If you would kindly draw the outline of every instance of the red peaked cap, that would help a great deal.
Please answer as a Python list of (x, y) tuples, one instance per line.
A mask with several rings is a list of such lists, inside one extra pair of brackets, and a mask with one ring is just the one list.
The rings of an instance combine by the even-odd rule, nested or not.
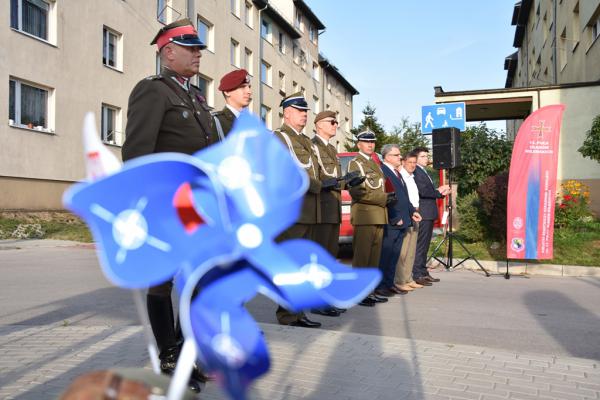
[(244, 84), (250, 84), (250, 77), (248, 73), (245, 69), (238, 69), (240, 70), (235, 70), (228, 73), (221, 78), (220, 84), (218, 88), (219, 91), (231, 91), (236, 89)]

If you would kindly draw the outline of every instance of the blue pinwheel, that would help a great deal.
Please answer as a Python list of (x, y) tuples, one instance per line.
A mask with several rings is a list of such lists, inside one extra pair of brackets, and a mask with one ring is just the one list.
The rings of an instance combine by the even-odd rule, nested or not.
[[(240, 115), (227, 139), (191, 156), (171, 153), (150, 155), (125, 163), (121, 170), (96, 181), (77, 184), (65, 194), (65, 205), (83, 217), (89, 225), (98, 244), (100, 262), (106, 276), (117, 285), (130, 289), (152, 286), (173, 278), (180, 295), (180, 315), (187, 349), (192, 349), (206, 369), (215, 374), (231, 398), (244, 399), (248, 385), (270, 368), (267, 346), (256, 323), (242, 305), (261, 292), (279, 304), (293, 311), (330, 305), (341, 307), (352, 306), (371, 292), (381, 277), (378, 269), (352, 269), (340, 264), (318, 245), (310, 241), (298, 240), (276, 243), (274, 239), (297, 219), (308, 184), (306, 173), (295, 162), (281, 143), (251, 114), (245, 112)], [(174, 379), (189, 376), (190, 365), (178, 366)]]

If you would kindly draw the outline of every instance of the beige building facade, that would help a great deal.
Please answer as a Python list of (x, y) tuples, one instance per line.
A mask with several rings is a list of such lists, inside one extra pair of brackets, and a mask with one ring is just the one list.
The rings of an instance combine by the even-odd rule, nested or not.
[(358, 93), (336, 68), (319, 53), (318, 39), (325, 26), (304, 2), (299, 0), (154, 0), (138, 0), (93, 2), (72, 0), (6, 0), (0, 8), (0, 18), (11, 23), (0, 29), (0, 76), (5, 82), (0, 98), (0, 167), (0, 209), (60, 209), (62, 192), (72, 183), (84, 177), (81, 131), (84, 113), (91, 111), (95, 113), (99, 133), (104, 143), (118, 156), (125, 137), (127, 102), (130, 91), (139, 80), (156, 73), (160, 67), (155, 47), (148, 44), (162, 25), (187, 16), (196, 24), (200, 35), (209, 47), (202, 54), (200, 73), (196, 80), (212, 108), (221, 109), (225, 100), (217, 89), (221, 75), (238, 68), (246, 68), (252, 76), (253, 96), (251, 111), (261, 116), (269, 128), (274, 129), (281, 124), (280, 102), (283, 96), (302, 90), (311, 107), (306, 133), (312, 132), (314, 114), (328, 108), (337, 112), (341, 123), (336, 145), (340, 146), (352, 126), (352, 96)]

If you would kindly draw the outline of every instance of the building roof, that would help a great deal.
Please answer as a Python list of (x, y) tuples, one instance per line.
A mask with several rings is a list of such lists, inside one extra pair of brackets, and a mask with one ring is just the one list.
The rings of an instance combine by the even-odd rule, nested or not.
[(513, 82), (514, 76), (518, 62), (518, 50), (505, 58), (504, 66), (504, 70), (507, 70), (507, 76), (505, 86), (507, 88), (513, 87)]
[(323, 69), (331, 74), (347, 89), (354, 95), (358, 95), (359, 93), (344, 77), (335, 65), (331, 64), (325, 56), (320, 53), (319, 56), (319, 64)]
[(264, 9), (264, 12), (278, 25), (293, 39), (298, 39), (302, 37), (302, 34), (283, 16), (279, 10), (275, 7), (267, 0), (253, 0), (259, 9)]
[(294, 0), (294, 4), (295, 4), (297, 8), (301, 10), (315, 26), (317, 29), (322, 30), (326, 28), (325, 26), (318, 18), (306, 3), (302, 0)]
[(515, 36), (513, 42), (513, 46), (519, 49), (522, 45), (523, 40), (532, 5), (532, 0), (523, 0), (523, 1), (516, 3), (514, 7), (512, 20), (510, 25), (516, 25)]

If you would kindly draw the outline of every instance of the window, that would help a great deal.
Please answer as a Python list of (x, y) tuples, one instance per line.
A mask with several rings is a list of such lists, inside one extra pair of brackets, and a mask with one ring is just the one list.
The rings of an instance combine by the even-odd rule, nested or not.
[(304, 98), (305, 96), (306, 91), (304, 87), (300, 87), (300, 93), (301, 93)]
[(252, 3), (248, 2), (245, 2), (245, 10), (244, 17), (245, 23), (248, 27), (253, 28), (253, 11), (254, 9)]
[(263, 122), (264, 122), (268, 129), (272, 129), (271, 124), (271, 109), (265, 105), (261, 103), (260, 113), (260, 117)]
[(299, 64), (300, 60), (299, 49), (297, 45), (295, 44), (293, 44), (293, 55), (292, 53), (294, 63)]
[(304, 28), (302, 19), (302, 15), (300, 11), (298, 10), (296, 10), (294, 26), (302, 32), (304, 32)]
[(235, 66), (238, 67), (240, 66), (240, 48), (239, 44), (236, 40), (232, 39), (231, 38), (230, 49), (230, 63)]
[(572, 29), (571, 36), (571, 45), (572, 45), (571, 49), (574, 53), (579, 44), (580, 38), (580, 33), (581, 29), (580, 29), (579, 6), (579, 2), (577, 2), (573, 10), (571, 18), (572, 22), (571, 25)]
[(231, 13), (237, 17), (239, 18), (240, 14), (240, 0), (230, 0), (231, 8)]
[(250, 49), (246, 48), (245, 47), (244, 60), (244, 68), (247, 70), (250, 75), (254, 75), (253, 72), (253, 53)]
[(321, 80), (320, 79), (319, 72), (319, 67), (318, 63), (314, 62), (313, 61), (312, 72), (312, 78), (317, 81)]
[(299, 60), (301, 68), (304, 70), (306, 70), (307, 64), (307, 60), (305, 52), (302, 50), (300, 50)]
[(313, 26), (312, 25), (309, 29), (309, 37), (310, 41), (316, 45), (318, 42), (318, 30)]
[(596, 20), (592, 22), (592, 44), (600, 35), (600, 15)]
[(208, 50), (214, 52), (213, 33), (214, 26), (207, 20), (199, 16), (197, 19), (197, 29), (200, 40), (206, 45)]
[(162, 23), (166, 25), (166, 8), (167, 8), (166, 4), (165, 4), (167, 0), (157, 0), (157, 20)]
[(286, 86), (286, 78), (284, 73), (280, 71), (279, 74), (279, 92), (280, 90), (281, 94), (285, 94), (286, 92), (285, 88)]
[(13, 126), (24, 127), (48, 132), (48, 109), (49, 91), (45, 89), (27, 84), (15, 79), (9, 79), (9, 124)]
[(559, 58), (559, 63), (561, 71), (564, 69), (567, 63), (567, 45), (566, 28), (564, 28), (560, 36), (559, 41), (559, 50), (558, 54)]
[(350, 93), (347, 91), (345, 91), (345, 103), (346, 105), (350, 105), (351, 97)]
[(104, 143), (116, 145), (122, 145), (122, 133), (119, 131), (118, 122), (120, 114), (120, 109), (102, 103), (101, 128), (101, 138)]
[(320, 101), (318, 97), (314, 96), (313, 97), (313, 112), (316, 114), (320, 112)]
[(155, 71), (156, 75), (160, 74), (161, 73), (162, 65), (160, 55), (157, 51), (156, 55), (155, 66)]
[(32, 35), (44, 40), (48, 40), (49, 33), (48, 24), (49, 26), (50, 2), (43, 0), (10, 0), (11, 27), (18, 30)]
[(280, 31), (278, 35), (279, 40), (278, 41), (278, 49), (280, 53), (285, 54), (286, 54), (286, 50), (285, 35)]
[(261, 63), (261, 82), (262, 82), (270, 86), (272, 86), (271, 67), (272, 66), (263, 60)]
[(103, 65), (115, 68), (120, 68), (118, 57), (119, 43), (121, 35), (113, 31), (106, 27), (103, 27)]
[(267, 21), (263, 19), (261, 22), (261, 37), (270, 43), (272, 43), (272, 39), (271, 24)]
[(348, 118), (344, 118), (344, 127), (346, 132), (350, 132), (350, 122)]
[(198, 79), (197, 85), (199, 88), (201, 93), (205, 98), (208, 105), (212, 107), (214, 103), (213, 90), (212, 91), (213, 82), (210, 78), (199, 74), (197, 75)]
[(330, 110), (330, 105), (328, 104), (325, 105), (325, 110)]
[(294, 81), (293, 80), (292, 87), (292, 92), (294, 93), (298, 92), (298, 83)]

